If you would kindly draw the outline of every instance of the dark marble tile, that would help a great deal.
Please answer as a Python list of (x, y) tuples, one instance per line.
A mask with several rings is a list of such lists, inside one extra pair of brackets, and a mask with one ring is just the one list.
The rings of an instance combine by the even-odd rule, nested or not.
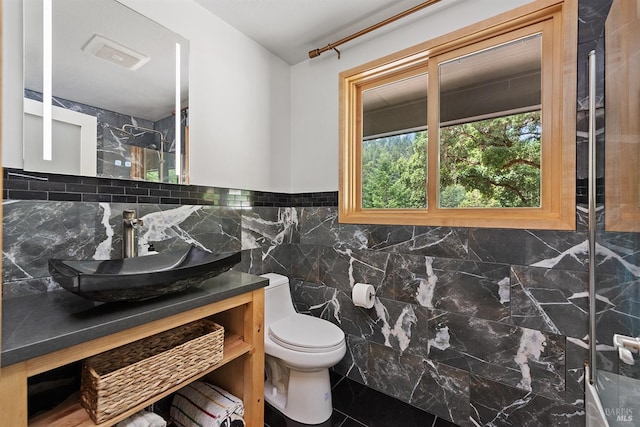
[(411, 329), (409, 337), (410, 341), (405, 351), (425, 359), (429, 358), (430, 353), (432, 348), (448, 348), (450, 338), (447, 327), (441, 327), (435, 319), (444, 312), (437, 310), (433, 310), (422, 307), (414, 307), (415, 323)]
[[(4, 203), (3, 232), (3, 278), (5, 283), (49, 277), (48, 258), (86, 259), (113, 259), (122, 257), (122, 210), (133, 208), (144, 222), (136, 231), (138, 246), (143, 247), (152, 242), (158, 252), (184, 248), (189, 245), (195, 245), (215, 252), (240, 251), (240, 215), (234, 209), (197, 205), (185, 205), (181, 206), (95, 203), (8, 201)], [(25, 288), (32, 288), (31, 284), (25, 283)]]
[(64, 289), (59, 285), (50, 277), (44, 277), (42, 278), (28, 279), (11, 282), (4, 282), (2, 285), (2, 298), (6, 299), (16, 297), (36, 294), (46, 292), (54, 291)]
[(308, 314), (338, 323), (340, 323), (341, 315), (340, 311), (341, 307), (338, 298), (338, 290), (319, 284), (305, 281), (298, 279), (291, 279), (290, 284), (292, 291), (292, 297), (296, 310), (300, 313)]
[(182, 248), (189, 245), (195, 245), (216, 252), (238, 251), (241, 249), (240, 242), (240, 215), (229, 208), (224, 208), (199, 205), (184, 205), (180, 206), (162, 205), (100, 204), (109, 218), (110, 229), (102, 241), (104, 245), (111, 239), (111, 251), (108, 257), (104, 252), (100, 255), (106, 258), (117, 258), (122, 256), (122, 211), (126, 209), (135, 209), (138, 217), (143, 220), (143, 225), (136, 230), (138, 245), (142, 247), (151, 242), (159, 253)]
[(608, 275), (596, 275), (597, 286), (596, 295), (597, 300), (596, 309), (596, 335), (598, 343), (611, 346), (613, 337), (616, 333), (629, 336), (640, 336), (640, 320), (638, 316), (640, 309), (640, 278), (635, 278), (628, 280), (624, 277)]
[(248, 250), (242, 250), (242, 257), (241, 262), (232, 268), (232, 270), (237, 271), (258, 275), (263, 274), (262, 252), (261, 249), (250, 249)]
[(369, 226), (367, 233), (367, 247), (370, 249), (396, 253), (411, 254), (462, 259), (467, 258), (468, 254), (468, 229), (464, 228), (436, 227), (392, 226), (382, 225), (378, 226)]
[(584, 401), (585, 371), (584, 367), (585, 363), (589, 358), (589, 349), (588, 342), (574, 338), (566, 338), (566, 394), (565, 399), (568, 404), (578, 407), (584, 407)]
[(289, 260), (290, 264), (288, 274), (290, 278), (294, 278), (314, 283), (319, 283), (319, 247), (315, 246), (296, 244), (289, 245)]
[(584, 369), (574, 369), (572, 370), (567, 370), (566, 384), (567, 382), (566, 391), (566, 398), (565, 400), (568, 404), (578, 408), (584, 408), (585, 402), (584, 393), (585, 377), (585, 373)]
[(349, 296), (355, 283), (365, 283), (373, 285), (377, 290), (384, 281), (391, 255), (387, 253), (367, 250), (344, 249), (333, 247), (319, 247), (319, 276), (320, 282), (328, 286), (339, 289)]
[(300, 242), (298, 227), (299, 222), (298, 217), (298, 212), (296, 208), (277, 208), (255, 207), (250, 210), (242, 209), (242, 248), (247, 249), (261, 247), (273, 247), (284, 244)]
[(388, 395), (405, 402), (409, 402), (411, 397), (412, 390), (416, 385), (423, 371), (422, 362), (422, 358), (413, 355), (400, 353), (399, 351), (386, 346), (369, 342), (368, 359), (367, 382), (369, 386)]
[(370, 227), (377, 227), (373, 225), (355, 224), (340, 224), (336, 240), (333, 245), (340, 248), (361, 249), (359, 250), (370, 249), (369, 245), (370, 241), (369, 234)]
[(584, 338), (588, 333), (588, 317), (589, 309), (587, 289), (588, 285), (588, 272), (529, 267), (514, 266), (511, 268), (512, 280), (511, 291), (512, 323), (520, 326), (576, 338)]
[(541, 267), (572, 270), (587, 270), (588, 250), (587, 235), (583, 233), (559, 231), (535, 230), (479, 229), (471, 229), (469, 239), (469, 250), (471, 259), (489, 262)]
[(597, 250), (597, 259), (596, 272), (599, 274), (614, 274), (620, 277), (621, 281), (628, 281), (640, 277), (640, 233), (604, 232), (606, 233), (600, 233), (596, 236), (598, 245)]
[(579, 38), (578, 42), (581, 43), (599, 38), (604, 36), (604, 24), (610, 8), (612, 0), (582, 0), (578, 2), (578, 28)]
[(261, 256), (263, 268), (263, 272), (267, 273), (271, 272), (288, 276), (291, 265), (291, 259), (292, 245), (288, 244), (282, 244), (284, 245), (268, 246), (261, 247)]
[(342, 380), (333, 389), (333, 400), (335, 409), (347, 415), (362, 425), (373, 427), (418, 427), (431, 426), (435, 420), (435, 416), (421, 410), (382, 393), (350, 380)]
[(397, 300), (432, 308), (494, 320), (509, 320), (509, 269), (507, 265), (407, 255), (393, 255), (384, 285), (379, 294)]
[(385, 394), (461, 425), (468, 425), (469, 413), (468, 373), (454, 368), (450, 367), (409, 354), (400, 352), (391, 348), (370, 342), (367, 378), (371, 387)]
[(424, 370), (412, 394), (410, 402), (411, 404), (436, 415), (446, 420), (451, 421), (460, 426), (470, 426), (469, 373), (452, 367), (429, 360), (423, 360)]
[(332, 369), (343, 376), (362, 384), (367, 384), (366, 376), (367, 368), (367, 354), (368, 346), (366, 338), (346, 334), (346, 338), (347, 350), (345, 355), (341, 361), (335, 366)]
[(340, 427), (367, 427), (363, 424), (358, 422), (351, 418), (346, 418), (340, 425)]
[(300, 209), (299, 222), (300, 243), (312, 245), (331, 246), (343, 246), (343, 239), (341, 235), (341, 226), (338, 222), (338, 215), (337, 208), (331, 207), (305, 207)]
[(375, 321), (368, 313), (374, 309), (366, 309), (354, 306), (350, 296), (336, 289), (324, 285), (297, 280), (292, 280), (292, 297), (297, 310), (301, 312), (308, 313), (328, 320), (336, 324), (347, 334), (365, 338), (371, 336), (377, 328)]
[(585, 421), (583, 409), (548, 399), (538, 395), (472, 375), (471, 380), (471, 417), (475, 425), (490, 426), (537, 427), (584, 426)]
[(402, 301), (426, 307), (433, 308), (434, 304), (434, 294), (438, 279), (433, 269), (434, 258), (425, 256), (415, 255), (411, 255), (393, 254), (390, 260), (387, 273), (382, 284), (378, 290), (377, 295), (381, 297)]
[(97, 236), (104, 227), (101, 223), (102, 212), (98, 204), (90, 203), (58, 202), (28, 201), (4, 201), (3, 206), (3, 249), (2, 270), (3, 282), (48, 277), (48, 258), (92, 258), (99, 243)]
[[(468, 251), (468, 234), (467, 229), (462, 228), (379, 225), (336, 224), (337, 218), (337, 213), (329, 210), (329, 216), (325, 221), (321, 218), (314, 218), (307, 221), (305, 216), (304, 239), (313, 241), (323, 245), (346, 249), (367, 249), (395, 253), (410, 253), (424, 255), (457, 258), (466, 258)], [(316, 210), (312, 213), (317, 214), (320, 210)]]
[(127, 209), (136, 209), (139, 218), (143, 219), (144, 223), (137, 231), (138, 242), (142, 245), (147, 242), (152, 242), (158, 251), (177, 249), (192, 244), (205, 248), (214, 252), (241, 251), (241, 217), (239, 211), (231, 208), (199, 205), (184, 205), (179, 207), (164, 205), (149, 205), (141, 204), (133, 206), (111, 204), (113, 225), (120, 230), (122, 210)]
[[(265, 403), (264, 419), (265, 427), (309, 427), (309, 424), (305, 424), (294, 421), (286, 417), (270, 405)], [(341, 427), (347, 418), (348, 417), (338, 411), (334, 410), (329, 420), (323, 423), (313, 425), (316, 427)]]
[(366, 311), (373, 323), (373, 331), (367, 338), (372, 341), (400, 351), (405, 351), (411, 343), (412, 335), (418, 319), (416, 314), (414, 305), (387, 299), (377, 298), (373, 308)]
[(438, 278), (434, 298), (434, 308), (447, 311), (459, 313), (490, 320), (509, 320), (510, 305), (509, 282), (509, 269), (507, 265), (466, 261), (462, 261), (439, 258), (435, 258), (433, 264), (433, 270)]
[(438, 329), (448, 334), (448, 341), (442, 345), (431, 348), (429, 355), (430, 359), (468, 371), (469, 373), (543, 395), (553, 399), (565, 400), (565, 346), (564, 337), (556, 335), (486, 320), (457, 315), (452, 313), (445, 313), (432, 318), (430, 327)]

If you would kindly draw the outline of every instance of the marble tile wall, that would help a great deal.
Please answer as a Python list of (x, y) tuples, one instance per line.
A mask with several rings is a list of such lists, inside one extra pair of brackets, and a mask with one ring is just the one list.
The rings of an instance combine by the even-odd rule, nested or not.
[[(346, 376), (462, 426), (483, 425), (583, 425), (582, 366), (587, 353), (582, 341), (587, 333), (586, 300), (587, 255), (583, 248), (587, 237), (584, 232), (569, 232), (358, 225), (338, 224), (336, 208), (255, 208), (242, 214), (242, 240), (246, 255), (244, 268), (254, 272), (272, 271), (290, 275), (297, 310), (331, 320), (347, 333), (348, 354), (335, 369)], [(357, 281), (373, 284), (377, 295), (374, 307), (369, 310), (353, 306), (350, 289)]]
[[(271, 271), (290, 276), (296, 309), (334, 322), (347, 333), (348, 354), (335, 369), (341, 374), (460, 425), (559, 426), (584, 426), (584, 363), (588, 356), (588, 236), (586, 230), (571, 232), (492, 229), (474, 229), (338, 224), (336, 207), (305, 207), (301, 208), (255, 208), (243, 211), (242, 240), (245, 252), (244, 269), (255, 273)], [(600, 294), (600, 322), (616, 332), (637, 330), (636, 302), (639, 235), (606, 233), (607, 239), (599, 243), (597, 251), (598, 275), (596, 279), (603, 289)], [(373, 309), (355, 308), (350, 298), (351, 288), (359, 281), (375, 285), (377, 298)], [(602, 355), (614, 369), (615, 354), (600, 345)]]
[(216, 252), (241, 250), (241, 217), (239, 209), (228, 207), (197, 205), (168, 205), (84, 202), (24, 200), (5, 200), (3, 207), (3, 254), (2, 261), (3, 297), (8, 298), (27, 294), (61, 289), (49, 276), (47, 262), (49, 258), (78, 259), (109, 259), (122, 257), (122, 210), (135, 208), (138, 217), (143, 219), (144, 225), (137, 230), (139, 245), (152, 243), (157, 251), (165, 251), (194, 245)]

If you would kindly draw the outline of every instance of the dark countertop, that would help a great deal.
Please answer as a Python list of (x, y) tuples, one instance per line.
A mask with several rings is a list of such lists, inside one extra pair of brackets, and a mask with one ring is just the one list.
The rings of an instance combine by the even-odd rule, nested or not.
[(57, 291), (5, 299), (2, 306), (2, 330), (1, 363), (3, 367), (144, 324), (264, 287), (268, 284), (267, 279), (244, 273), (229, 271), (206, 281), (199, 287), (190, 288), (181, 292), (139, 302), (123, 302), (101, 303), (89, 301), (66, 291)]

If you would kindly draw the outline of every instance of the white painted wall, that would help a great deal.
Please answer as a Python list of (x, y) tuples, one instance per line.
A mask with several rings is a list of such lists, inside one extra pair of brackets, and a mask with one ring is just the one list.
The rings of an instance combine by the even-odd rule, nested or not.
[[(291, 91), (292, 95), (291, 114), (291, 193), (306, 192), (336, 191), (338, 187), (338, 74), (343, 71), (431, 39), (527, 3), (532, 0), (449, 0), (449, 7), (440, 9), (434, 14), (427, 15), (429, 8), (425, 9), (422, 18), (412, 20), (407, 24), (409, 18), (393, 23), (394, 29), (380, 36), (371, 32), (363, 42), (356, 40), (340, 47), (341, 59), (333, 52), (325, 52), (319, 57), (293, 66), (291, 73)], [(327, 43), (337, 41), (327, 39)]]
[[(281, 192), (289, 192), (290, 182), (290, 69), (289, 65), (191, 0), (121, 0), (125, 4), (190, 40), (190, 175), (192, 184)], [(3, 124), (2, 165), (22, 169), (22, 0), (3, 0)]]

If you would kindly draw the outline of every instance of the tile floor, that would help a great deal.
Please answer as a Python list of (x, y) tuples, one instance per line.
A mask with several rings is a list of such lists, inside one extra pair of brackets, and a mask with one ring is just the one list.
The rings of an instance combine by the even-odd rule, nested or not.
[[(334, 409), (331, 419), (318, 427), (455, 427), (456, 425), (450, 422), (413, 407), (405, 403), (385, 395), (349, 379), (332, 375), (332, 396)], [(265, 427), (302, 427), (308, 425), (298, 423), (286, 418), (269, 405), (265, 405)]]

